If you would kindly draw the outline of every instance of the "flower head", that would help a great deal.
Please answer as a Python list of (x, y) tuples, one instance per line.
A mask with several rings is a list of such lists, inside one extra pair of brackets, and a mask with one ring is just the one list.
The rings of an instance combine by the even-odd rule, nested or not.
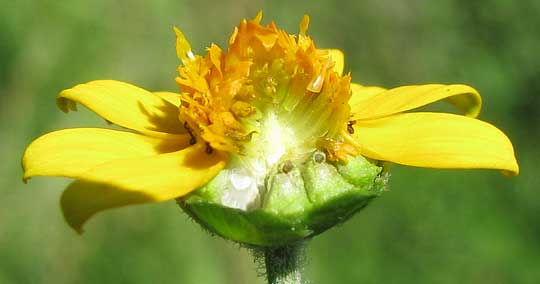
[[(494, 126), (476, 119), (481, 107), (481, 96), (470, 86), (433, 84), (407, 86), (389, 89), (351, 84), (351, 73), (343, 75), (344, 57), (339, 50), (319, 49), (306, 33), (309, 22), (307, 15), (301, 20), (299, 35), (290, 35), (273, 24), (262, 25), (260, 12), (254, 19), (242, 21), (233, 31), (227, 51), (212, 44), (205, 55), (195, 55), (183, 33), (175, 28), (177, 39), (177, 54), (182, 63), (176, 80), (182, 93), (149, 92), (129, 84), (110, 80), (94, 81), (62, 91), (56, 100), (62, 111), (76, 110), (76, 102), (84, 105), (111, 123), (133, 130), (129, 132), (97, 128), (81, 128), (60, 130), (40, 137), (29, 146), (23, 157), (24, 180), (34, 176), (63, 176), (75, 179), (63, 193), (61, 205), (68, 224), (79, 231), (86, 220), (99, 211), (127, 205), (176, 199), (185, 210), (205, 227), (225, 237), (242, 242), (263, 245), (295, 241), (319, 233), (351, 216), (385, 188), (386, 174), (378, 163), (383, 161), (412, 166), (438, 168), (474, 168), (497, 169), (511, 175), (519, 173), (512, 146), (508, 138)], [(410, 111), (440, 100), (452, 104), (466, 115)]]
[[(305, 34), (310, 19), (306, 15), (300, 24), (301, 34), (297, 36), (288, 34), (281, 30), (273, 23), (264, 26), (260, 24), (262, 15), (260, 12), (254, 20), (243, 20), (230, 37), (227, 53), (212, 43), (205, 56), (194, 55), (187, 41), (179, 30), (175, 29), (177, 36), (177, 53), (183, 64), (178, 70), (180, 75), (176, 80), (182, 91), (182, 103), (180, 107), (180, 120), (184, 121), (194, 138), (205, 142), (215, 149), (241, 155), (260, 155), (259, 151), (269, 150), (268, 156), (281, 155), (294, 148), (290, 154), (296, 155), (303, 150), (312, 150), (319, 139), (339, 139), (340, 133), (349, 118), (350, 75), (343, 76), (334, 70), (343, 68), (336, 64), (336, 51), (317, 49), (312, 39)], [(261, 145), (260, 137), (268, 134), (274, 137), (280, 136), (287, 141), (273, 141), (272, 145)], [(345, 152), (332, 153), (344, 157)], [(283, 149), (273, 149), (273, 146), (283, 146)]]

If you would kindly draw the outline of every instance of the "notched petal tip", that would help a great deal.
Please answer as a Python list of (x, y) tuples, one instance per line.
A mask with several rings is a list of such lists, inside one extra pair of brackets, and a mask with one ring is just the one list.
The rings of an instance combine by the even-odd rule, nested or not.
[(35, 140), (25, 149), (25, 150), (21, 159), (21, 166), (23, 174), (22, 178), (22, 182), (26, 185), (31, 178), (32, 177), (36, 175), (34, 171), (33, 172), (31, 164), (32, 162), (33, 156), (32, 151), (33, 153), (33, 147), (36, 143), (36, 142), (39, 138)]
[(480, 114), (482, 106), (482, 100), (481, 96), (477, 90), (470, 86), (462, 84), (453, 84), (445, 87), (445, 92), (450, 93), (444, 100), (449, 103), (453, 105), (460, 110), (463, 111), (465, 116), (476, 118)]
[(513, 150), (512, 151), (512, 156), (509, 160), (508, 165), (506, 169), (501, 170), (501, 174), (507, 177), (514, 177), (519, 175), (520, 171), (519, 165), (515, 156), (515, 154)]
[(501, 171), (501, 174), (507, 177), (514, 177), (518, 175), (519, 175), (519, 169), (514, 170), (516, 171), (507, 171), (505, 170)]
[(66, 93), (64, 92), (68, 92), (72, 89), (67, 89), (60, 92), (56, 99), (56, 104), (57, 106), (62, 112), (67, 113), (70, 111), (77, 111), (77, 107), (76, 102), (73, 101), (66, 98)]
[(23, 167), (23, 175), (21, 179), (24, 184), (28, 184), (28, 183), (30, 180), (34, 175), (30, 173), (25, 169)]

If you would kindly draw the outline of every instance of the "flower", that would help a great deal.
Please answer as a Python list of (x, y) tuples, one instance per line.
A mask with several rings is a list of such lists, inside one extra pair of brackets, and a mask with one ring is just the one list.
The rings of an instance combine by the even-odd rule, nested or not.
[[(110, 80), (93, 81), (62, 91), (57, 98), (58, 107), (65, 112), (76, 110), (76, 103), (82, 104), (109, 122), (131, 130), (123, 131), (99, 128), (80, 128), (59, 130), (40, 137), (29, 145), (23, 156), (24, 181), (35, 176), (58, 176), (74, 178), (61, 197), (61, 207), (69, 225), (81, 233), (84, 223), (97, 212), (122, 206), (175, 199), (197, 220), (229, 238), (258, 244), (277, 239), (254, 240), (230, 227), (226, 231), (211, 226), (224, 220), (209, 221), (217, 210), (229, 215), (233, 208), (241, 222), (263, 222), (262, 227), (276, 221), (267, 216), (296, 216), (294, 222), (305, 222), (297, 214), (309, 213), (318, 220), (297, 228), (306, 230), (297, 236), (304, 238), (322, 231), (359, 210), (384, 187), (384, 172), (377, 161), (432, 168), (498, 169), (509, 175), (517, 175), (518, 167), (510, 140), (496, 127), (477, 119), (481, 106), (481, 97), (475, 89), (465, 85), (427, 84), (388, 89), (351, 84), (351, 73), (343, 74), (345, 56), (338, 50), (317, 48), (306, 32), (309, 22), (307, 15), (301, 20), (299, 36), (289, 35), (272, 23), (265, 26), (260, 24), (262, 17), (260, 12), (254, 19), (242, 21), (230, 37), (228, 50), (224, 51), (212, 43), (205, 56), (195, 55), (181, 31), (177, 29), (177, 55), (182, 62), (177, 79), (181, 94), (166, 92), (150, 92), (127, 83)], [(426, 112), (408, 112), (437, 101), (446, 101), (466, 115)], [(363, 197), (351, 203), (351, 192)], [(326, 213), (340, 211), (337, 217), (327, 218)], [(252, 218), (247, 212), (265, 213)], [(208, 199), (214, 206), (205, 212)], [(271, 234), (258, 227), (259, 234)]]

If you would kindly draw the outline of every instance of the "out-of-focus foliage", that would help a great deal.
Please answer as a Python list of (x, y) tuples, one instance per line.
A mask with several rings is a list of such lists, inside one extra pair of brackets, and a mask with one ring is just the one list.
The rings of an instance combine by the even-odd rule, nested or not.
[(86, 110), (66, 115), (55, 109), (55, 96), (61, 89), (93, 79), (108, 78), (128, 81), (152, 90), (176, 90), (174, 80), (176, 64), (172, 25), (181, 27), (197, 52), (203, 53), (212, 41), (224, 46), (233, 27), (241, 18), (254, 16), (259, 9), (264, 10), (266, 21), (273, 20), (290, 32), (298, 32), (298, 23), (304, 13), (310, 13), (312, 21), (309, 31), (321, 47), (339, 48), (345, 51), (347, 64), (355, 82), (387, 86), (432, 82), (469, 84), (477, 88), (484, 97), (484, 110), (480, 117), (503, 129), (514, 143), (521, 168), (520, 176), (510, 179), (493, 172), (434, 170), (397, 167), (392, 168), (391, 190), (346, 224), (310, 241), (307, 274), (317, 283), (538, 283), (540, 276), (540, 200), (538, 192), (540, 148), (540, 35), (540, 2), (535, 0), (513, 1), (497, 0), (331, 1), (147, 1), (40, 1), (2, 1), (0, 12), (0, 197), (0, 283), (262, 283), (247, 252), (229, 243), (206, 235), (178, 209), (174, 202), (133, 207), (103, 213), (88, 224), (86, 233), (80, 237), (64, 223), (58, 204), (59, 197), (68, 180), (36, 177), (27, 185), (21, 183), (20, 158), (25, 147), (32, 139), (46, 132), (62, 128), (84, 126), (107, 126), (104, 122)]

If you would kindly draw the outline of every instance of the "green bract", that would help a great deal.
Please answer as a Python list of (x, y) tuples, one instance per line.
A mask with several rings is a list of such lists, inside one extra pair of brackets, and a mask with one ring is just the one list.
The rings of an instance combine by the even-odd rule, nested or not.
[(237, 191), (238, 197), (247, 194), (234, 188), (235, 170), (224, 170), (211, 181), (188, 196), (177, 200), (181, 207), (196, 221), (209, 231), (225, 238), (241, 243), (262, 246), (277, 246), (296, 242), (316, 235), (346, 220), (365, 206), (385, 189), (387, 177), (380, 167), (361, 156), (351, 157), (347, 163), (326, 161), (324, 154), (318, 150), (303, 162), (295, 164), (289, 161), (280, 162), (275, 170), (268, 174), (258, 196), (245, 208), (236, 208), (228, 202), (228, 198)]

